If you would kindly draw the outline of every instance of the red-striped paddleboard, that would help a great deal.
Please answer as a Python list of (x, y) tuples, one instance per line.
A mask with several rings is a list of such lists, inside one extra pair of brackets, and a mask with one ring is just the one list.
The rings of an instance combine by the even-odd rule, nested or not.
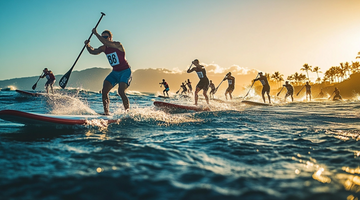
[(174, 110), (179, 109), (187, 110), (198, 111), (207, 111), (211, 110), (207, 107), (186, 105), (182, 105), (176, 104), (165, 102), (155, 101), (154, 104), (156, 107), (170, 109)]
[(0, 110), (0, 119), (12, 122), (17, 123), (28, 125), (84, 125), (91, 124), (91, 120), (105, 120), (109, 123), (114, 123), (118, 121), (110, 116), (94, 115), (63, 115), (45, 114), (41, 114), (29, 112), (25, 112), (14, 110)]

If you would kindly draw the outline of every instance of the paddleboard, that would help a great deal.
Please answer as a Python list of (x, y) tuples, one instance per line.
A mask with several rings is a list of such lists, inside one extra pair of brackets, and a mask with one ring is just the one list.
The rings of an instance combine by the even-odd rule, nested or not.
[(246, 104), (251, 105), (266, 106), (271, 106), (271, 104), (264, 103), (251, 101), (244, 100), (240, 102)]
[(20, 124), (36, 126), (40, 125), (85, 125), (92, 124), (92, 120), (105, 120), (109, 123), (113, 123), (118, 122), (110, 116), (92, 115), (64, 115), (44, 114), (40, 114), (36, 113), (19, 111), (15, 110), (0, 110), (0, 119), (16, 123), (20, 123)]
[(196, 106), (186, 105), (182, 105), (176, 104), (165, 102), (155, 101), (154, 104), (156, 107), (170, 109), (176, 110), (177, 109), (189, 110), (196, 111), (208, 111), (211, 110), (207, 107)]
[(43, 95), (38, 93), (33, 93), (25, 91), (19, 90), (14, 90), (17, 92), (21, 94), (33, 96), (37, 97)]
[(163, 98), (171, 98), (168, 96), (158, 95), (158, 97)]

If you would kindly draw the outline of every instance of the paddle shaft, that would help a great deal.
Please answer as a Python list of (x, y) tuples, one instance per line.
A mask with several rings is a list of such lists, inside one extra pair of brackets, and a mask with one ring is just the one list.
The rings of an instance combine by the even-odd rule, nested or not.
[(336, 91), (334, 91), (328, 99), (330, 99), (334, 93)]
[[(76, 59), (74, 63), (68, 72), (60, 79), (59, 83), (60, 87), (64, 89), (65, 88), (70, 77), (70, 75), (73, 69), (81, 55), (85, 48), (87, 44), (85, 44), (80, 53)], [(106, 13), (101, 12), (101, 16), (99, 20), (94, 28), (96, 29), (102, 19), (105, 14)], [(89, 35), (88, 41), (90, 40), (93, 34), (93, 32), (91, 32), (90, 37)]]
[(279, 96), (279, 94), (280, 94), (284, 87), (284, 85), (281, 90), (278, 92), (277, 96)]
[(32, 87), (33, 90), (35, 90), (38, 82), (43, 74), (42, 72), (40, 76), (34, 85)]
[(299, 94), (305, 86), (303, 86), (299, 92), (298, 91), (297, 96), (299, 95)]
[[(255, 82), (254, 80), (249, 90), (245, 96), (244, 95), (244, 100), (246, 98), (251, 90), (251, 89), (253, 86)], [(259, 74), (258, 74), (255, 79), (257, 79), (257, 78)]]
[(222, 83), (227, 76), (227, 74), (224, 78), (216, 88), (214, 92), (214, 94), (215, 94)]

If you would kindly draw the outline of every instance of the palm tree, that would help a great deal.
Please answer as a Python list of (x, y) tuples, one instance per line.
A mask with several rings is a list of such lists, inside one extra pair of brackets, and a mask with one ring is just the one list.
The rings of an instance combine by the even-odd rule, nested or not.
[(352, 62), (351, 69), (352, 73), (357, 73), (358, 72), (360, 67), (360, 63), (358, 62)]
[(316, 82), (320, 83), (321, 80), (318, 73), (322, 73), (323, 72), (319, 71), (321, 69), (317, 66), (313, 68), (312, 71), (313, 73), (314, 71), (317, 75), (317, 77)]
[(278, 71), (277, 72), (273, 72), (275, 73), (271, 75), (271, 78), (274, 80), (278, 83), (280, 83), (279, 88), (281, 84), (281, 81), (285, 80), (281, 77), (283, 77), (283, 74), (279, 74), (281, 73)]
[(357, 55), (356, 59), (359, 58), (360, 58), (360, 52), (358, 52), (358, 57)]
[(310, 70), (311, 72), (312, 66), (309, 66), (306, 62), (300, 70), (305, 71), (306, 71), (307, 75), (307, 79), (309, 80), (308, 70), (309, 71)]

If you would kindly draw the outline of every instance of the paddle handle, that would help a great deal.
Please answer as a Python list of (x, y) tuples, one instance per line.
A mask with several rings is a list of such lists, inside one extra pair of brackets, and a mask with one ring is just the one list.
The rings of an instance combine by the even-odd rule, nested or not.
[[(80, 53), (76, 59), (74, 63), (68, 72), (60, 79), (59, 83), (60, 87), (64, 89), (65, 88), (68, 81), (70, 77), (70, 75), (73, 69), (80, 57), (86, 47), (87, 44), (85, 44), (82, 49)], [(101, 12), (101, 16), (96, 25), (94, 28), (98, 28), (97, 27), (105, 14), (106, 13)], [(93, 33), (92, 31), (88, 39), (89, 40), (90, 40), (93, 34)]]

